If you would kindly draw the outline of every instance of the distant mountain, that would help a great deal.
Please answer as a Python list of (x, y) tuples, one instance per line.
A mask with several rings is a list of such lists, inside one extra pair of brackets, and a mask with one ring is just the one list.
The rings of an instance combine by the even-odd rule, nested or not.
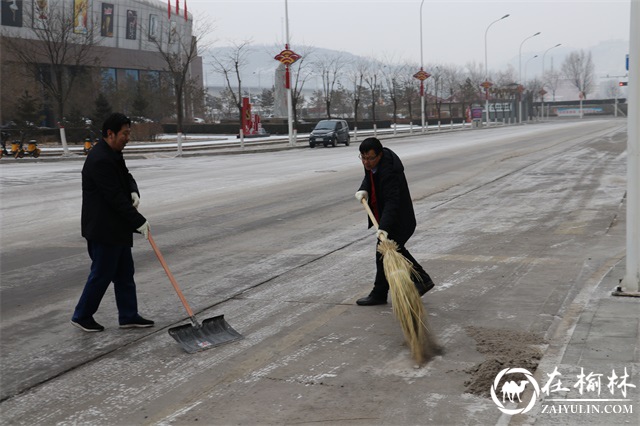
[[(610, 40), (601, 42), (598, 44), (589, 48), (584, 48), (585, 51), (591, 51), (596, 73), (599, 77), (624, 75), (626, 73), (625, 66), (625, 58), (629, 51), (629, 42), (625, 40)], [(564, 60), (571, 52), (581, 50), (581, 49), (568, 46), (561, 46), (548, 52), (545, 61), (545, 70), (550, 69), (551, 65), (557, 70), (559, 70)], [(541, 57), (536, 59), (537, 63), (530, 62), (528, 70), (530, 76), (535, 76), (540, 74), (542, 66)], [(543, 52), (532, 51), (522, 52), (523, 62), (537, 54), (541, 56)], [(517, 73), (519, 65), (519, 59), (516, 55), (507, 62), (514, 67)], [(506, 62), (503, 66), (507, 66)]]
[[(252, 89), (269, 88), (274, 85), (275, 71), (280, 63), (273, 57), (283, 50), (283, 46), (279, 45), (251, 45), (247, 57), (247, 61), (242, 78), (243, 86)], [(218, 47), (210, 50), (208, 55), (203, 57), (205, 76), (205, 85), (211, 87), (219, 87), (225, 85), (224, 79), (218, 74), (214, 72), (212, 67), (213, 57), (224, 57), (234, 52), (235, 47)], [(313, 51), (314, 56), (330, 56), (341, 55), (349, 60), (354, 60), (360, 57), (347, 52), (322, 48), (299, 46), (295, 49), (296, 53), (303, 54), (311, 50)], [(311, 86), (315, 87), (315, 81)]]
[[(250, 52), (247, 56), (247, 63), (243, 77), (243, 86), (252, 91), (256, 91), (273, 86), (275, 70), (280, 63), (273, 58), (284, 47), (273, 45), (250, 45)], [(608, 40), (584, 50), (591, 51), (599, 84), (609, 80), (624, 80), (625, 71), (625, 57), (629, 49), (629, 42), (625, 40)], [(221, 87), (225, 85), (224, 81), (220, 75), (213, 72), (211, 65), (212, 57), (228, 55), (234, 51), (234, 47), (219, 47), (211, 50), (208, 56), (203, 58), (206, 76), (205, 84), (210, 87)], [(561, 46), (547, 53), (545, 61), (545, 69), (550, 69), (552, 65), (557, 70), (559, 70), (566, 56), (573, 52), (581, 49), (568, 46)], [(332, 56), (340, 54), (349, 60), (366, 59), (347, 52), (328, 49), (302, 46), (296, 48), (296, 52), (302, 54), (312, 49), (315, 56)], [(539, 76), (542, 68), (541, 57), (536, 64), (530, 63), (528, 70), (528, 78)], [(517, 55), (499, 66), (506, 67), (510, 64), (518, 73), (519, 59)], [(319, 78), (309, 81), (305, 88), (309, 90), (314, 90), (321, 85)], [(530, 58), (536, 54), (541, 54), (541, 52), (522, 52), (522, 58)], [(566, 97), (573, 97), (575, 90), (571, 89)], [(599, 91), (595, 90), (594, 95)]]

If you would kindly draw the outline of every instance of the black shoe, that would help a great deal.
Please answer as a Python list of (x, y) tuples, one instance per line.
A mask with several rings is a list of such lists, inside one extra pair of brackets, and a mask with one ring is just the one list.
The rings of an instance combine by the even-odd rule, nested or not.
[(71, 320), (71, 324), (81, 329), (86, 332), (101, 332), (106, 329), (92, 318), (88, 319), (80, 320)]
[(123, 329), (132, 328), (146, 328), (153, 327), (155, 323), (153, 322), (155, 321), (148, 320), (140, 316), (137, 317), (137, 318), (132, 321), (125, 323), (120, 324), (119, 328)]
[(414, 283), (418, 292), (420, 296), (422, 296), (427, 292), (434, 288), (434, 283), (430, 279), (426, 282), (416, 282)]
[(368, 295), (368, 296), (361, 298), (356, 301), (357, 304), (361, 306), (369, 306), (387, 304), (386, 296), (385, 298), (378, 298), (371, 295)]

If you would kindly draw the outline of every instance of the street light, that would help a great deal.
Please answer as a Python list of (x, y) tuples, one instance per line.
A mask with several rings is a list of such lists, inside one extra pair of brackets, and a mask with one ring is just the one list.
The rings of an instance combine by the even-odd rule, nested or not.
[[(485, 39), (484, 37), (485, 45), (485, 82), (488, 82), (488, 71), (487, 38), (488, 31), (491, 26), (497, 22), (506, 18), (511, 15), (507, 14), (502, 17), (492, 22), (487, 28), (485, 32)], [(489, 109), (488, 92), (488, 88), (489, 87), (485, 88), (486, 92), (486, 97), (485, 106), (487, 125), (489, 125)]]
[[(542, 60), (542, 78), (541, 76), (542, 82), (542, 90), (544, 91), (545, 78), (544, 74), (545, 56), (548, 51), (554, 48), (561, 46), (561, 43), (559, 43), (554, 46), (546, 50), (543, 55)], [(542, 94), (541, 101), (541, 109), (542, 119), (544, 119), (544, 94)]]
[[(422, 12), (423, 8), (424, 0), (422, 0), (420, 7), (420, 67), (420, 71), (424, 71), (423, 64), (424, 66), (423, 59), (423, 37), (422, 16)], [(421, 132), (424, 133), (425, 127), (425, 107), (424, 84), (424, 80), (421, 80), (421, 88), (420, 92), (421, 98)]]
[[(521, 59), (522, 45), (523, 45), (525, 41), (538, 35), (542, 32), (538, 32), (526, 38), (521, 42), (519, 50), (519, 84), (521, 85), (523, 84), (522, 75), (522, 68)], [(519, 104), (519, 124), (523, 123), (522, 122), (522, 98), (521, 100), (522, 95), (520, 93)]]
[[(287, 98), (288, 120), (288, 126), (289, 146), (293, 146), (295, 141), (293, 131), (293, 117), (292, 96), (289, 82), (288, 67), (287, 65), (287, 76), (286, 74), (287, 82), (286, 86)], [(286, 39), (286, 49), (289, 49), (289, 44), (290, 40), (289, 33), (288, 10), (288, 4), (287, 0), (285, 0), (285, 17)]]
[[(527, 79), (527, 67), (529, 62), (534, 59), (538, 57), (538, 55), (535, 55), (525, 62), (524, 72), (524, 76), (523, 83), (526, 83)], [(527, 122), (529, 117), (529, 116), (527, 113)], [(522, 97), (522, 92), (521, 95)]]
[(539, 55), (534, 55), (534, 56), (525, 62), (524, 73), (524, 78), (523, 82), (526, 82), (527, 78), (527, 67), (529, 62), (533, 59), (537, 58), (538, 56)]
[(261, 93), (262, 90), (261, 85), (261, 73), (262, 69), (261, 68), (256, 71), (253, 72), (254, 76), (255, 75), (257, 74), (258, 80), (259, 89), (259, 93)]

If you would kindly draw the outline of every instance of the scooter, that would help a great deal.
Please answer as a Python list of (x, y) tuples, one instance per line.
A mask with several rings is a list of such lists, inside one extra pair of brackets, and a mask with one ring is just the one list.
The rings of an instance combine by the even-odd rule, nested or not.
[(23, 150), (26, 155), (28, 156), (32, 156), (34, 158), (38, 158), (40, 155), (41, 151), (42, 150), (37, 147), (37, 141), (32, 139), (33, 140), (29, 140), (26, 151)]
[(11, 143), (11, 150), (9, 151), (9, 155), (12, 155), (15, 159), (24, 157), (24, 151), (23, 146), (22, 139), (14, 139)]
[(29, 140), (26, 151), (24, 148), (24, 142), (25, 136), (23, 133), (20, 140), (13, 140), (11, 144), (11, 150), (9, 154), (13, 155), (15, 159), (22, 158), (26, 155), (34, 158), (38, 158), (41, 152), (41, 151), (37, 146), (36, 140)]
[(83, 149), (83, 152), (86, 156), (90, 150), (91, 150), (93, 146), (92, 142), (90, 138), (85, 138)]
[[(86, 156), (93, 147), (99, 140), (95, 135), (93, 131), (91, 130), (89, 134), (89, 137), (85, 138), (83, 150), (83, 152)], [(92, 141), (93, 138), (93, 143)]]

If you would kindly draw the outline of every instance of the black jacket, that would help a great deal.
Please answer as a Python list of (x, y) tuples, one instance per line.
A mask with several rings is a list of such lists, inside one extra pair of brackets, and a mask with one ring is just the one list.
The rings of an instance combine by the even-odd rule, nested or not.
[[(373, 174), (379, 215), (379, 228), (388, 232), (389, 238), (404, 246), (415, 230), (416, 222), (412, 201), (404, 171), (404, 167), (400, 159), (394, 152), (387, 148), (383, 148), (383, 154), (375, 173)], [(369, 195), (369, 206), (371, 201), (371, 193), (369, 172), (365, 170), (365, 175), (359, 190), (366, 190)], [(369, 227), (373, 226), (370, 219)]]
[(122, 153), (115, 151), (102, 139), (89, 151), (82, 170), (82, 204), (81, 225), (82, 235), (85, 239), (108, 244), (133, 245), (133, 239), (132, 234), (147, 220), (132, 205), (131, 192), (139, 193), (137, 185), (134, 179), (127, 169)]

